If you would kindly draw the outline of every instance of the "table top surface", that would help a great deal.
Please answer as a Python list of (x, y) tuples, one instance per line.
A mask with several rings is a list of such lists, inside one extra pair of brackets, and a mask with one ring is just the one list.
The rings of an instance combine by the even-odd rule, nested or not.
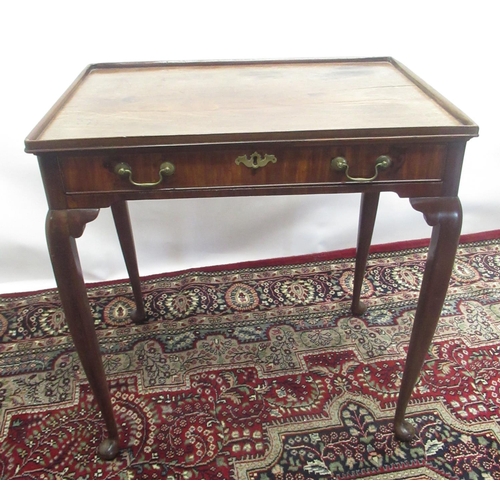
[(225, 143), (266, 140), (300, 141), (368, 137), (460, 136), (471, 137), (477, 135), (477, 127), (468, 117), (399, 63), (389, 57), (357, 60), (174, 63), (101, 64), (88, 66), (26, 139), (26, 152), (35, 152), (116, 147)]

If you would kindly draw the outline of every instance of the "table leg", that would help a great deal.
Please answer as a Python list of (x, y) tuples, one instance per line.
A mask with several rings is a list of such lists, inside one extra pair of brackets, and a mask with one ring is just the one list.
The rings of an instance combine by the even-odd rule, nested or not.
[(447, 198), (419, 198), (409, 199), (415, 210), (422, 212), (427, 223), (433, 227), (430, 245), (408, 351), (406, 364), (396, 410), (394, 425), (397, 438), (404, 441), (410, 441), (415, 434), (415, 429), (405, 419), (405, 412), (414, 387), (417, 381), (439, 320), (446, 295), (453, 267), (460, 234), (462, 218), (462, 211), (460, 201), (456, 196)]
[(361, 291), (364, 278), (369, 251), (376, 217), (380, 194), (379, 192), (362, 193), (358, 231), (355, 271), (351, 311), (356, 315), (361, 315), (366, 311), (367, 307), (364, 303), (360, 301)]
[(136, 309), (131, 315), (132, 320), (137, 323), (145, 322), (146, 316), (142, 294), (136, 254), (128, 206), (126, 201), (120, 201), (115, 203), (111, 207), (114, 221), (131, 284), (136, 304)]
[(106, 424), (108, 435), (99, 446), (98, 453), (103, 459), (112, 459), (119, 453), (119, 440), (117, 427), (112, 408), (111, 399), (103, 365), (98, 341), (94, 327), (94, 323), (89, 304), (75, 240), (82, 235), (86, 224), (97, 217), (99, 210), (50, 210), (47, 215), (46, 230), (49, 251), (61, 301), (72, 338), (84, 370)]

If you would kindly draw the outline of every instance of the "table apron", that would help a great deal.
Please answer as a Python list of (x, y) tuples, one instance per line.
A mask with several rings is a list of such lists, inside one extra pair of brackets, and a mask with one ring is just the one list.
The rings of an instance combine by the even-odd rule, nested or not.
[(152, 200), (194, 198), (290, 195), (302, 195), (352, 193), (385, 192), (394, 192), (403, 198), (430, 196), (441, 196), (444, 183), (440, 181), (428, 182), (415, 181), (411, 183), (407, 182), (399, 184), (370, 183), (364, 184), (357, 183), (335, 184), (307, 185), (253, 186), (171, 189), (165, 189), (128, 191), (107, 193), (66, 193), (64, 205), (57, 208), (105, 208), (120, 200)]

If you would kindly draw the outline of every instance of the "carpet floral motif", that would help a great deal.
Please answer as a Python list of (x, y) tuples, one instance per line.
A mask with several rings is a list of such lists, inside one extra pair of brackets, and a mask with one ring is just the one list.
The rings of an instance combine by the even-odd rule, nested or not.
[(332, 255), (217, 269), (188, 271), (144, 280), (143, 287), (148, 322), (137, 326), (128, 318), (134, 306), (130, 288), (124, 283), (96, 285), (88, 291), (121, 436), (121, 453), (112, 463), (99, 460), (95, 451), (106, 432), (69, 336), (57, 293), (53, 290), (21, 296), (0, 297), (0, 477), (4, 479), (142, 479), (326, 479), (389, 478), (500, 479), (500, 240), (491, 239), (463, 243), (460, 248), (442, 317), (407, 412), (418, 433), (410, 444), (395, 440), (392, 421), (426, 256), (426, 247), (374, 252), (370, 259), (363, 295), (370, 308), (362, 318), (349, 314), (354, 259)]

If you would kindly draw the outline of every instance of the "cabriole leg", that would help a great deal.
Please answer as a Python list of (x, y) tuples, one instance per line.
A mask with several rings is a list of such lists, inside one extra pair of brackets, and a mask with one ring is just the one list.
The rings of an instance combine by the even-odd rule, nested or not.
[(405, 419), (405, 414), (412, 392), (417, 381), (440, 317), (452, 272), (461, 229), (462, 211), (460, 201), (456, 196), (447, 198), (415, 198), (410, 200), (414, 209), (423, 213), (427, 223), (433, 227), (430, 245), (408, 351), (407, 358), (395, 415), (395, 434), (400, 440), (407, 441), (411, 440), (415, 434), (415, 430)]
[(111, 207), (113, 216), (117, 232), (121, 247), (133, 292), (137, 309), (132, 313), (131, 317), (134, 322), (140, 323), (145, 321), (146, 316), (142, 294), (136, 254), (128, 206), (126, 201), (121, 201), (114, 203)]
[(97, 217), (99, 210), (50, 210), (47, 216), (46, 231), (50, 256), (62, 305), (73, 341), (88, 380), (107, 427), (108, 435), (99, 446), (98, 452), (100, 457), (107, 460), (115, 458), (119, 450), (119, 437), (99, 347), (82, 273), (75, 239), (82, 235), (86, 224)]

